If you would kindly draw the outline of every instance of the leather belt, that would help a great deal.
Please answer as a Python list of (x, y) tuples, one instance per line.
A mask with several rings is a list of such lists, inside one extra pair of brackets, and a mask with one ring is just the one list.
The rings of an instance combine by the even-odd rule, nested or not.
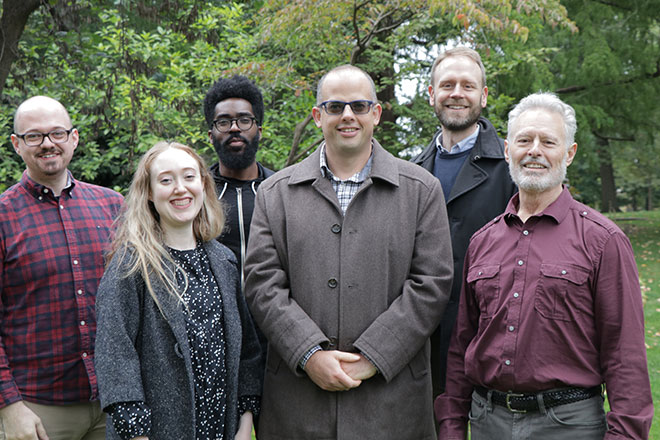
[[(602, 393), (602, 389), (600, 385), (589, 388), (567, 388), (535, 393), (521, 393), (509, 392), (507, 393), (493, 390), (491, 397), (492, 403), (502, 406), (515, 413), (525, 413), (529, 411), (539, 411), (537, 396), (542, 395), (544, 406), (547, 408), (555, 407), (588, 399)], [(487, 399), (488, 390), (478, 385), (475, 389), (478, 394)]]

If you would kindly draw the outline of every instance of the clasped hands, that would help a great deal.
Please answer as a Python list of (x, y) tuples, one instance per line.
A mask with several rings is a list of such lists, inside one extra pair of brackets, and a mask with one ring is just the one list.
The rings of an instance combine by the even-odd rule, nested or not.
[(363, 380), (368, 379), (376, 374), (377, 370), (373, 363), (367, 359), (364, 355), (357, 353), (352, 353), (334, 350), (326, 351), (321, 350), (316, 352), (310, 357), (305, 366), (305, 371), (313, 382), (322, 389), (328, 391), (345, 391), (359, 386)]

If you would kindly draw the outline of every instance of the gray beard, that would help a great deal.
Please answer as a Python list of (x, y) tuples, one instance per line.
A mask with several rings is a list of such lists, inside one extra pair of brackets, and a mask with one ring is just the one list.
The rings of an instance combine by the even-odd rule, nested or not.
[(526, 175), (521, 165), (514, 165), (511, 160), (509, 163), (509, 169), (511, 177), (520, 190), (522, 190), (533, 193), (540, 193), (561, 185), (565, 180), (567, 169), (567, 162), (568, 152), (566, 152), (560, 165), (552, 170), (545, 176), (539, 177), (541, 176)]

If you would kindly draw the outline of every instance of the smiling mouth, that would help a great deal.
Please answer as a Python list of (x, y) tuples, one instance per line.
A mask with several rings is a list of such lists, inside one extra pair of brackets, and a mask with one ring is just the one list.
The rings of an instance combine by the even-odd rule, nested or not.
[(358, 130), (358, 128), (352, 127), (348, 127), (344, 128), (340, 128), (337, 130), (343, 133), (348, 133), (357, 132)]
[(185, 199), (179, 199), (171, 201), (171, 204), (175, 205), (173, 206), (181, 207), (186, 206), (190, 203), (192, 199), (191, 198), (187, 198)]
[(523, 168), (528, 169), (546, 169), (548, 168), (544, 165), (536, 163), (529, 163), (523, 165)]

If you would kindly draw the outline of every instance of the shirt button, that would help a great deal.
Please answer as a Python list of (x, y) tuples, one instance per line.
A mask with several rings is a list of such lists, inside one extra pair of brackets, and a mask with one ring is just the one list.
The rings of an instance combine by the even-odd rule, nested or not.
[(524, 264), (523, 260), (519, 260), (518, 263), (519, 266), (522, 266)]
[(43, 193), (47, 193), (46, 194), (50, 191), (46, 188), (44, 188), (43, 191)]
[(80, 325), (83, 326), (85, 325), (85, 321), (84, 320), (80, 322)]
[(561, 273), (562, 275), (566, 275), (567, 273), (567, 271), (566, 270), (562, 270)]
[(73, 260), (73, 264), (76, 265), (78, 265), (78, 260)]
[(514, 331), (515, 327), (513, 326), (509, 326), (508, 329), (510, 331)]
[(333, 224), (331, 228), (331, 231), (336, 234), (340, 232), (341, 232), (341, 226), (338, 224)]
[(514, 298), (518, 298), (519, 297), (519, 293), (517, 292), (516, 291), (513, 295)]
[(336, 288), (338, 283), (336, 279), (334, 278), (332, 278), (328, 280), (328, 286), (331, 288)]
[(77, 292), (78, 295), (82, 295), (83, 293), (83, 292), (80, 288)]
[(523, 231), (523, 235), (527, 236), (528, 234), (529, 236), (529, 231), (525, 230)]
[(581, 214), (584, 216), (588, 215), (587, 214), (586, 210), (585, 212), (584, 210)]
[(42, 201), (44, 199), (42, 198), (44, 197), (40, 196), (39, 195), (38, 200)]
[(86, 352), (83, 352), (82, 355), (83, 358), (86, 358), (88, 356)]
[(63, 210), (64, 208), (64, 206), (62, 205), (60, 205), (60, 209)]
[(480, 271), (479, 270), (478, 275), (482, 275), (483, 273), (484, 272)]
[(505, 362), (504, 362), (507, 366), (511, 365), (511, 361), (509, 360), (505, 360)]

